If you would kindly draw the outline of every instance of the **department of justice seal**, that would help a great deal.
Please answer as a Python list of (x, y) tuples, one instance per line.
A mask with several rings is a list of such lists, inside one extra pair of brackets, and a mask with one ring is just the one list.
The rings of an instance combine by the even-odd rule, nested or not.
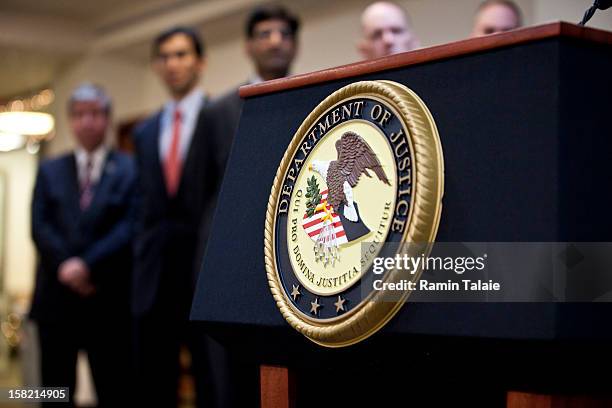
[[(399, 243), (399, 252), (410, 255), (413, 251), (411, 243), (425, 244), (427, 248), (434, 241), (441, 213), (444, 175), (442, 149), (434, 120), (422, 100), (406, 86), (390, 81), (362, 81), (343, 87), (326, 98), (309, 114), (294, 136), (278, 168), (267, 207), (264, 250), (268, 282), (277, 305), (290, 325), (316, 343), (330, 347), (347, 346), (361, 341), (382, 327), (399, 309), (409, 294), (406, 289), (398, 301), (380, 301), (385, 294), (362, 287), (365, 277), (372, 272), (372, 262), (388, 242)], [(385, 282), (400, 281), (399, 273), (393, 269), (382, 276)], [(415, 281), (421, 276), (418, 270), (412, 276)]]

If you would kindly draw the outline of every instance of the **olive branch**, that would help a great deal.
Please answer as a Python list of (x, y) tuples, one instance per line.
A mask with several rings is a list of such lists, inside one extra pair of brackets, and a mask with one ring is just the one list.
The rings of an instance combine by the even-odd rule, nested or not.
[(320, 192), (319, 186), (316, 179), (314, 175), (309, 179), (307, 179), (307, 191), (305, 197), (309, 199), (306, 204), (307, 210), (307, 215), (310, 217), (314, 215), (317, 207), (320, 203), (322, 199)]

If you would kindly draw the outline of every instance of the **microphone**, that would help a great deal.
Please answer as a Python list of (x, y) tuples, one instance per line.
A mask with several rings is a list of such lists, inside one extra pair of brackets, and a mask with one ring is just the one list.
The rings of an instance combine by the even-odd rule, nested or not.
[(577, 25), (584, 26), (588, 22), (595, 13), (597, 9), (604, 10), (608, 9), (608, 8), (612, 7), (612, 0), (595, 0), (593, 5), (586, 11), (582, 20)]
[(605, 10), (611, 7), (612, 7), (612, 0), (595, 0), (594, 6), (595, 5), (598, 9), (602, 10)]

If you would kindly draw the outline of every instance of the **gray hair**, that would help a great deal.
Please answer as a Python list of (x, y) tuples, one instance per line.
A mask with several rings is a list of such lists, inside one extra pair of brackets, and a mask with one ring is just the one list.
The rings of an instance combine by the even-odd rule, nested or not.
[(76, 102), (85, 102), (96, 101), (100, 103), (108, 116), (111, 112), (112, 104), (111, 99), (102, 87), (89, 82), (84, 82), (75, 88), (71, 94), (67, 104), (69, 113), (71, 111), (72, 105)]

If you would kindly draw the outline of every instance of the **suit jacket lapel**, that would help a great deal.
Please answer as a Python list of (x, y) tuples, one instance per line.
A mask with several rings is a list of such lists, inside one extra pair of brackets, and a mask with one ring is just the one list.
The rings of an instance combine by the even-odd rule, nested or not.
[(203, 159), (197, 155), (198, 147), (201, 141), (195, 139), (208, 136), (200, 134), (203, 125), (202, 120), (202, 111), (207, 103), (207, 98), (204, 97), (196, 122), (185, 159), (181, 171), (181, 177), (177, 194), (178, 195), (181, 190), (185, 188), (184, 185), (186, 175), (190, 174), (191, 170), (198, 160)]
[(80, 213), (80, 189), (77, 168), (75, 154), (70, 154), (66, 159), (64, 173), (65, 171), (65, 180), (67, 180), (66, 189), (66, 197), (68, 208), (70, 208), (70, 212), (76, 216), (77, 218)]
[(161, 135), (161, 123), (162, 111), (160, 111), (154, 121), (154, 125), (152, 129), (152, 139), (150, 143), (145, 143), (144, 149), (147, 149), (146, 155), (151, 159), (153, 168), (152, 167), (150, 176), (154, 178), (154, 182), (158, 189), (159, 196), (162, 200), (166, 200), (167, 196), (164, 173), (161, 163), (161, 158), (159, 154), (159, 147)]

